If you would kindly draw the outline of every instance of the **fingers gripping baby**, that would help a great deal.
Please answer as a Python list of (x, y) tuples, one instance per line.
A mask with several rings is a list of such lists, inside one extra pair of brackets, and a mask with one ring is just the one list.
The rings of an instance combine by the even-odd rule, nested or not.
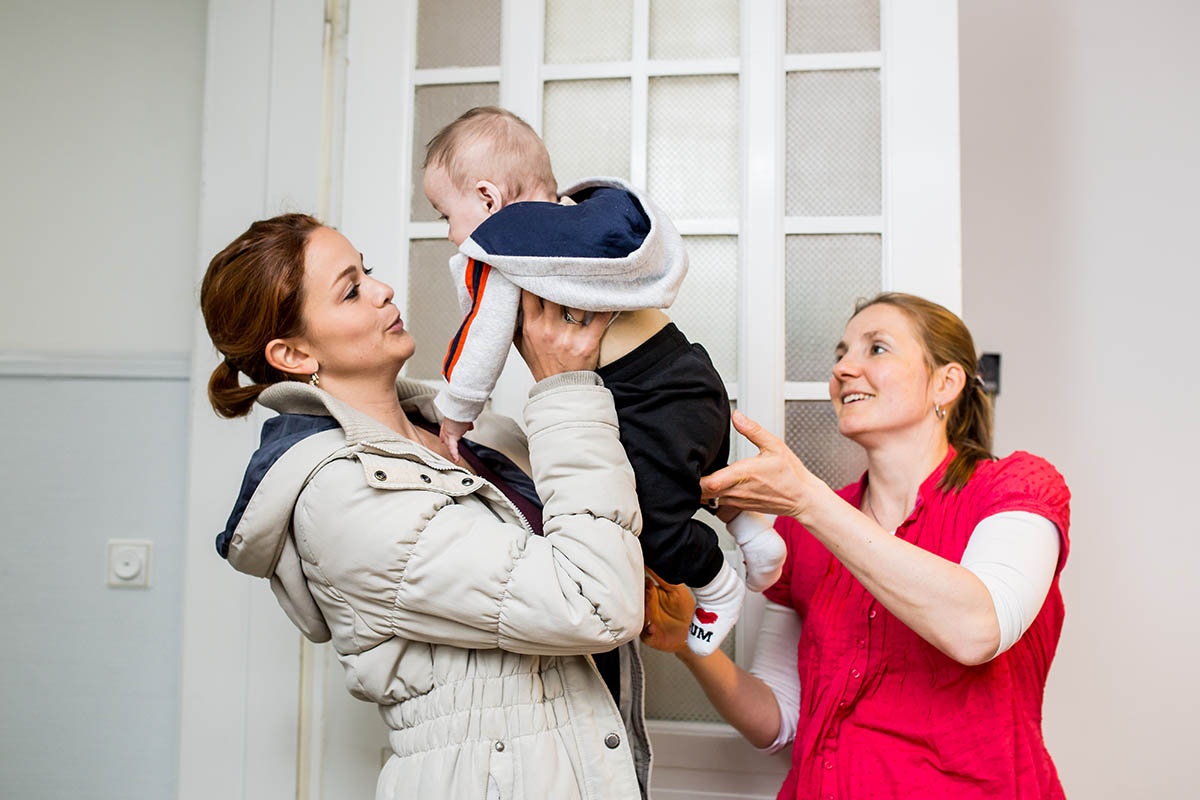
[(680, 236), (668, 218), (637, 190), (613, 178), (584, 181), (567, 190), (561, 203), (545, 146), (528, 124), (503, 109), (484, 107), (470, 110), (441, 131), (428, 143), (423, 187), (431, 203), (448, 223), (450, 239), (460, 248), (449, 264), (464, 316), (442, 363), (445, 382), (435, 401), (442, 418), (441, 437), (453, 455), (494, 389), (517, 329), (522, 290), (562, 305), (567, 322), (585, 323), (591, 312), (620, 312), (603, 339), (598, 373), (614, 396), (624, 446), (634, 470), (643, 517), (641, 540), (646, 563), (668, 582), (688, 584), (698, 599), (689, 634), (689, 648), (702, 655), (716, 650), (739, 618), (746, 586), (760, 592), (779, 578), (785, 554), (784, 544), (765, 515), (745, 511), (728, 520), (728, 529), (740, 547), (746, 567), (745, 583), (725, 560), (712, 528), (692, 518), (700, 503), (699, 477), (725, 465), (729, 448), (729, 405), (721, 379), (701, 345), (690, 343), (661, 310), (671, 305), (686, 272), (687, 260)]

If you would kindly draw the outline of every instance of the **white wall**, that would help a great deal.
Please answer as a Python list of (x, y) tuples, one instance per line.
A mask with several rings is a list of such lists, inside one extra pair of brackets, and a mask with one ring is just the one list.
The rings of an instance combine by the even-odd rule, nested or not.
[[(194, 317), (206, 0), (6, 0), (0, 6), (0, 176), (0, 223), (4, 244), (0, 261), (0, 459), (0, 546), (0, 608), (5, 609), (5, 638), (0, 650), (0, 796), (18, 798), (165, 798), (175, 795), (178, 771), (182, 596), (189, 399), (187, 378)], [(151, 587), (144, 591), (105, 588), (106, 541), (115, 537), (152, 540)]]
[(1200, 7), (1189, 0), (1148, 0), (1138, 5), (1106, 0), (979, 0), (960, 3), (965, 316), (981, 349), (1003, 353), (1003, 385), (998, 404), (997, 450), (1029, 449), (1053, 460), (1072, 488), (1072, 552), (1061, 581), (1068, 615), (1045, 701), (1045, 733), (1068, 796), (1086, 798), (1193, 798), (1200, 780), (1195, 722), (1200, 712), (1200, 615), (1197, 611), (1200, 528), (1195, 511), (1195, 456), (1200, 450), (1200, 372), (1195, 357), (1200, 286), (1200, 257), (1193, 233), (1200, 215), (1200, 60), (1195, 53)]
[(5, 121), (0, 129), (0, 170), (5, 188), (0, 194), (0, 226), (4, 230), (3, 289), (0, 293), (0, 350), (171, 352), (190, 351), (199, 184), (199, 152), (206, 0), (5, 0), (0, 6), (0, 103)]

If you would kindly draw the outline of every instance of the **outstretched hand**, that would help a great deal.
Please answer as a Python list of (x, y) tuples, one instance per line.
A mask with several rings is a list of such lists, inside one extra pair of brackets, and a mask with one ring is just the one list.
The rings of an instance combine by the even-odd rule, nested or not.
[(640, 639), (650, 647), (673, 654), (686, 648), (688, 631), (694, 612), (695, 603), (691, 593), (685, 585), (668, 584), (647, 567), (647, 576), (645, 580), (645, 623)]
[(799, 518), (818, 494), (829, 491), (829, 487), (813, 475), (783, 441), (769, 432), (755, 421), (738, 411), (734, 411), (731, 417), (735, 428), (761, 451), (755, 456), (737, 461), (701, 479), (702, 500), (717, 499), (721, 506), (732, 506), (736, 508)]
[[(528, 366), (536, 381), (564, 372), (595, 369), (599, 360), (599, 345), (612, 313), (608, 312), (589, 314), (577, 309), (566, 309), (562, 306), (522, 290), (521, 298), (523, 321), (515, 341), (516, 347)], [(569, 312), (573, 321), (569, 321), (565, 312)]]

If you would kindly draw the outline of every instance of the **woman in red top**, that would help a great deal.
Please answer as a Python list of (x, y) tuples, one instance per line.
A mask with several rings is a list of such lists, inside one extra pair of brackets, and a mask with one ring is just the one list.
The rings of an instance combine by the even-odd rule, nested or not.
[(836, 492), (810, 473), (783, 442), (735, 411), (734, 425), (762, 451), (704, 479), (705, 496), (731, 506), (778, 514), (776, 526), (789, 546), (781, 580), (771, 588), (753, 671), (743, 671), (719, 651), (701, 659), (682, 645), (693, 602), (681, 587), (648, 583), (646, 642), (682, 659), (724, 717), (758, 747), (774, 751), (794, 740), (792, 766), (779, 798), (1056, 798), (1064, 794), (1040, 732), (1044, 682), (1059, 639), (1064, 612), (1057, 579), (1068, 553), (1069, 491), (1050, 463), (1022, 451), (999, 460), (990, 454), (991, 414), (969, 332), (959, 318), (941, 306), (911, 295), (882, 294), (856, 309), (838, 346), (829, 388), (841, 433), (866, 449), (869, 467), (861, 480)]

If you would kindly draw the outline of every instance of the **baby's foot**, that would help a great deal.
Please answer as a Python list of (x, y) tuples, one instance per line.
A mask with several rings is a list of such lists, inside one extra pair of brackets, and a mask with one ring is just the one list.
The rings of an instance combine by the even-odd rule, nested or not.
[(697, 603), (689, 630), (687, 643), (690, 650), (697, 655), (706, 656), (717, 650), (740, 617), (746, 585), (728, 563), (723, 561), (721, 570), (714, 579), (703, 587), (693, 589)]
[(756, 512), (743, 511), (727, 524), (727, 528), (740, 547), (744, 561), (746, 586), (750, 591), (761, 592), (773, 585), (780, 577), (786, 556), (786, 544), (772, 526), (772, 518)]

